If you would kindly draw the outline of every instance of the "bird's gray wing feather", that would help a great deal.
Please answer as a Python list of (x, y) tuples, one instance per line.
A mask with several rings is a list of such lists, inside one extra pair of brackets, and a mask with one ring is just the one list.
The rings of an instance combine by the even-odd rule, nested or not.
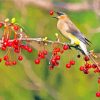
[(66, 31), (71, 33), (75, 36), (81, 41), (85, 44), (88, 44), (88, 46), (90, 41), (84, 37), (84, 36), (80, 31), (71, 21), (68, 21), (66, 22), (69, 28), (68, 27), (68, 31), (67, 29)]

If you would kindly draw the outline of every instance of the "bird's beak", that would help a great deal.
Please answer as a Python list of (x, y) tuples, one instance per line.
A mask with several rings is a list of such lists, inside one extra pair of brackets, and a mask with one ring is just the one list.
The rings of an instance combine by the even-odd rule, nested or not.
[(58, 19), (58, 15), (56, 11), (54, 11), (56, 15), (56, 16), (51, 17), (57, 19)]

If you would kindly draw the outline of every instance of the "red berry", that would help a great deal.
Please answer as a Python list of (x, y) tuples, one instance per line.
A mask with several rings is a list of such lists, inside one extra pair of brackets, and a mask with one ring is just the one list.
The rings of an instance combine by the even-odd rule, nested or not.
[(19, 41), (20, 40), (14, 39), (13, 42), (13, 44), (18, 45)]
[(13, 61), (12, 64), (15, 65), (18, 63), (15, 61)]
[(18, 49), (19, 46), (14, 44), (13, 47), (13, 48)]
[(43, 59), (45, 58), (45, 56), (43, 52), (39, 52), (38, 56)]
[(12, 46), (12, 42), (8, 42), (8, 46), (11, 47)]
[(8, 42), (8, 38), (6, 38), (5, 37), (4, 42)]
[(6, 65), (8, 66), (9, 64), (10, 66), (10, 62), (8, 61), (6, 61), (5, 64)]
[(87, 68), (91, 68), (91, 64), (86, 63), (85, 66)]
[(80, 66), (80, 71), (83, 71), (84, 69), (84, 67), (82, 66)]
[(60, 52), (60, 48), (55, 48), (54, 51), (56, 52)]
[(55, 59), (51, 59), (51, 63), (54, 64), (56, 64), (56, 60)]
[(0, 29), (3, 25), (3, 23), (0, 23)]
[(22, 43), (19, 47), (23, 49), (24, 49), (24, 45)]
[(2, 58), (0, 58), (0, 63), (2, 60)]
[(49, 70), (53, 70), (54, 68), (54, 66), (49, 66)]
[(59, 64), (59, 62), (56, 62), (54, 66), (58, 66)]
[(100, 97), (100, 92), (96, 92), (96, 97)]
[(88, 74), (90, 72), (86, 69), (83, 70), (84, 74)]
[(59, 52), (60, 52), (60, 48), (57, 48), (56, 51)]
[(30, 54), (32, 52), (32, 48), (28, 48), (28, 50), (27, 50)]
[(6, 60), (8, 60), (8, 56), (6, 56), (8, 55), (4, 56), (4, 60), (8, 61)]
[(63, 48), (65, 50), (69, 49), (69, 46), (68, 45), (64, 45)]
[(29, 47), (26, 45), (21, 45), (22, 48), (26, 50), (28, 50)]
[(97, 67), (94, 71), (96, 73), (100, 73), (100, 71)]
[(44, 53), (40, 52), (38, 54), (39, 57), (42, 57), (40, 56)]
[(5, 46), (8, 46), (8, 42), (4, 42), (3, 45), (3, 46), (7, 47)]
[(98, 79), (98, 84), (100, 84), (100, 79)]
[(19, 55), (18, 60), (22, 61), (24, 59), (22, 58), (24, 57), (20, 56)]
[(4, 51), (6, 50), (6, 47), (4, 46), (3, 45), (1, 49)]
[(11, 66), (12, 66), (12, 62), (10, 60), (8, 65)]
[(12, 65), (12, 62), (8, 61), (7, 62), (6, 60), (5, 65), (10, 66)]
[(97, 68), (97, 65), (96, 64), (92, 64), (92, 68), (95, 68), (93, 69)]
[(90, 65), (89, 63), (88, 68), (91, 68), (91, 64)]
[(85, 61), (89, 61), (89, 57), (87, 56), (85, 56), (84, 59)]
[(56, 55), (55, 60), (60, 60), (60, 56), (58, 55)]
[(35, 64), (39, 64), (40, 63), (40, 59), (35, 59), (34, 63), (35, 61)]
[(13, 27), (15, 31), (18, 31), (19, 30), (19, 26), (15, 25)]
[(50, 15), (53, 15), (54, 13), (53, 9), (52, 11), (51, 9), (49, 12)]
[(41, 58), (44, 59), (45, 57), (44, 53), (43, 55), (42, 53)]
[(43, 53), (45, 55), (47, 55), (48, 52), (46, 51), (48, 50), (44, 50)]
[(70, 68), (72, 66), (70, 64), (66, 64), (66, 68)]
[(20, 53), (20, 49), (14, 49), (15, 54), (16, 53)]
[(75, 61), (73, 60), (71, 60), (70, 63), (71, 65), (75, 65)]

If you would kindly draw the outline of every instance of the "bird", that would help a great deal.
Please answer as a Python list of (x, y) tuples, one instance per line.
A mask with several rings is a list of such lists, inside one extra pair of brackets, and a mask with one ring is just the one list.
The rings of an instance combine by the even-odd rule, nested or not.
[(71, 20), (68, 16), (68, 15), (62, 12), (56, 12), (57, 16), (53, 17), (57, 19), (57, 27), (60, 32), (63, 36), (71, 41), (71, 45), (73, 45), (73, 44), (80, 47), (85, 55), (88, 56), (89, 56), (89, 53), (87, 49), (87, 45), (91, 45), (89, 44), (91, 43), (83, 34)]

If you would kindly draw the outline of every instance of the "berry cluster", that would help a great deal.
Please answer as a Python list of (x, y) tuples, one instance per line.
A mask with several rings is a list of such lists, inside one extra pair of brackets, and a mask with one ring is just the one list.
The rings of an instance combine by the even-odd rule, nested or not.
[(69, 48), (69, 46), (67, 45), (63, 45), (63, 47), (61, 48), (57, 47), (53, 49), (52, 54), (52, 56), (50, 60), (50, 64), (49, 69), (52, 70), (54, 69), (54, 67), (59, 65), (59, 63), (61, 56), (60, 55), (64, 53), (64, 51), (68, 50)]
[(100, 71), (97, 66), (96, 64), (90, 64), (89, 61), (90, 60), (88, 56), (85, 56), (84, 59), (85, 63), (84, 66), (80, 66), (80, 71), (83, 71), (84, 74), (88, 74), (90, 69), (93, 69), (95, 73), (99, 73)]
[(72, 65), (75, 65), (75, 61), (74, 60), (70, 60), (70, 61), (67, 65), (66, 63), (66, 68), (71, 68)]
[(39, 50), (37, 59), (34, 60), (35, 64), (40, 64), (40, 60), (45, 59), (45, 57), (48, 53), (47, 50), (42, 50), (44, 51), (40, 51)]
[[(0, 48), (1, 50), (6, 52), (7, 53), (3, 56), (5, 57), (0, 58), (0, 63), (3, 59), (5, 61), (5, 65), (9, 66), (14, 65), (16, 65), (18, 60), (21, 61), (23, 60), (23, 56), (21, 54), (22, 49), (25, 50), (30, 53), (32, 52), (32, 48), (27, 45), (27, 41), (26, 40), (24, 44), (21, 38), (27, 38), (27, 36), (23, 33), (23, 29), (17, 24), (15, 23), (15, 19), (13, 18), (10, 23), (9, 19), (5, 19), (5, 20), (4, 22), (0, 22), (0, 28), (4, 29), (3, 30), (2, 39), (0, 42)], [(13, 54), (13, 58), (12, 56)]]

